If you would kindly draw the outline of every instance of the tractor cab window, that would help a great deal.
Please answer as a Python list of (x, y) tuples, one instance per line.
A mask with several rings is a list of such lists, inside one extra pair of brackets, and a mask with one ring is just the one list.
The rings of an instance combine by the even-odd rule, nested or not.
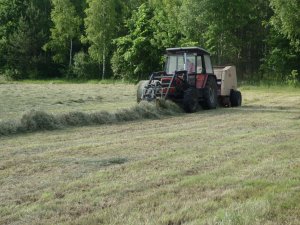
[(176, 72), (174, 71), (179, 71), (184, 69), (184, 57), (181, 55), (172, 55), (168, 56), (167, 66), (166, 70), (167, 74), (173, 74)]
[(202, 60), (201, 56), (197, 56), (197, 73), (199, 74), (203, 72), (202, 65)]
[(168, 58), (166, 70), (167, 74), (174, 74), (176, 70), (177, 71), (181, 71), (185, 69), (189, 72), (187, 73), (195, 73), (196, 57), (193, 55), (187, 55), (187, 62), (186, 69), (184, 63), (185, 65), (184, 55), (169, 55)]
[(187, 70), (189, 74), (194, 73), (195, 73), (196, 61), (195, 62), (196, 57), (193, 55), (187, 55), (187, 63), (186, 70)]
[(204, 55), (205, 65), (206, 69), (206, 73), (211, 74), (213, 74), (213, 70), (210, 57), (209, 55)]

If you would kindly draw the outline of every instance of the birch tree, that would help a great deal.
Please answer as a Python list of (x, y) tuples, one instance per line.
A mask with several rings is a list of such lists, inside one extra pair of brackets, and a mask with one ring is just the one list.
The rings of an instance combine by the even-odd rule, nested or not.
[(92, 59), (96, 60), (100, 66), (102, 62), (102, 79), (106, 78), (105, 77), (106, 59), (108, 55), (110, 46), (111, 46), (112, 40), (117, 30), (116, 25), (116, 20), (115, 1), (99, 0), (88, 0), (88, 8), (86, 9), (85, 28), (86, 35), (85, 39), (90, 45), (89, 49), (89, 53)]
[(51, 14), (51, 19), (53, 23), (53, 28), (51, 28), (51, 39), (44, 47), (44, 49), (49, 50), (49, 49), (54, 52), (53, 60), (58, 63), (64, 63), (66, 60), (66, 55), (69, 55), (69, 67), (73, 66), (72, 65), (73, 53), (73, 47), (74, 39), (79, 36), (80, 26), (82, 23), (82, 19), (78, 16), (74, 6), (70, 0), (52, 0), (52, 4), (53, 6)]

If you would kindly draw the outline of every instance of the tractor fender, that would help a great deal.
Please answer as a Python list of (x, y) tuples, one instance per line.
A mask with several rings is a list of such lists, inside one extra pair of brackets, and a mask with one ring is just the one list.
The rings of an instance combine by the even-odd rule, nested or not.
[(212, 74), (208, 74), (206, 80), (205, 81), (204, 88), (206, 85), (207, 81), (209, 77), (212, 77), (215, 81), (217, 84), (217, 79), (216, 75)]
[(196, 81), (196, 85), (197, 89), (201, 89), (205, 88), (205, 87), (207, 83), (208, 78), (211, 77), (215, 80), (216, 84), (217, 83), (217, 79), (216, 75), (212, 74), (199, 74), (201, 75), (197, 75)]

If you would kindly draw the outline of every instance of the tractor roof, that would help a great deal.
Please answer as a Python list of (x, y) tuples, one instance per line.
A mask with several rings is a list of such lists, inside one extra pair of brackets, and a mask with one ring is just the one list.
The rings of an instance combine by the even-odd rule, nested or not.
[(185, 52), (188, 53), (193, 53), (202, 54), (200, 55), (206, 54), (210, 55), (210, 53), (204, 49), (199, 47), (179, 47), (177, 48), (168, 48), (167, 51), (166, 49), (167, 53), (172, 54), (176, 54)]

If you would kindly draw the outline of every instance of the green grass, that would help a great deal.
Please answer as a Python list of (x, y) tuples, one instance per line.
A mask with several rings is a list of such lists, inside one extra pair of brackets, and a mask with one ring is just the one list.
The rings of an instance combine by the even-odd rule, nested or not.
[[(241, 87), (245, 105), (241, 108), (227, 108), (168, 117), (157, 120), (134, 121), (108, 125), (71, 128), (63, 130), (34, 133), (0, 138), (0, 224), (161, 224), (165, 225), (174, 224), (299, 224), (300, 216), (300, 89), (282, 90), (267, 88)], [(78, 84), (7, 84), (1, 86), (1, 104), (11, 109), (1, 113), (1, 119), (16, 118), (25, 111), (36, 107), (47, 112), (62, 113), (72, 110), (81, 111), (111, 110), (134, 105), (135, 97), (135, 85), (118, 84), (114, 85)], [(66, 104), (67, 100), (99, 96), (103, 97), (101, 101)], [(61, 108), (51, 104), (58, 100), (63, 102)], [(122, 96), (118, 94), (121, 90), (127, 94)]]

